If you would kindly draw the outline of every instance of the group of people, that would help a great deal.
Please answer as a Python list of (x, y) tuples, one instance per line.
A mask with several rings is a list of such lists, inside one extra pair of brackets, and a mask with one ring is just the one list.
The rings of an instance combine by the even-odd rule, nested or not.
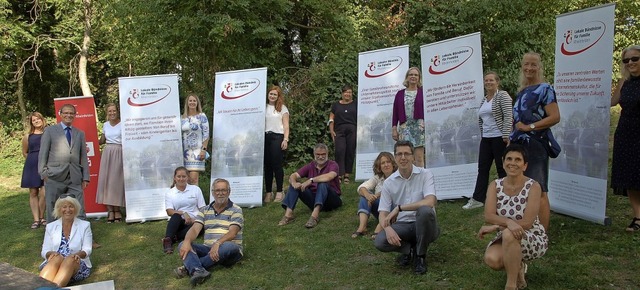
[[(527, 53), (522, 57), (518, 95), (513, 103), (508, 93), (499, 89), (499, 76), (493, 71), (484, 75), (485, 96), (477, 112), (481, 135), (477, 182), (473, 196), (463, 208), (470, 209), (484, 206), (485, 225), (479, 229), (478, 238), (497, 232), (486, 249), (483, 261), (494, 270), (504, 269), (507, 274), (505, 289), (524, 289), (528, 261), (544, 255), (547, 249), (550, 209), (548, 198), (549, 133), (551, 127), (559, 122), (560, 114), (554, 90), (544, 79), (541, 57), (536, 53)], [(440, 234), (435, 210), (437, 202), (433, 173), (424, 167), (424, 118), (420, 70), (414, 67), (406, 73), (405, 88), (396, 94), (393, 109), (392, 137), (396, 142), (393, 153), (381, 152), (373, 164), (374, 176), (359, 186), (358, 226), (352, 238), (368, 235), (367, 224), (370, 214), (379, 221), (371, 237), (378, 250), (400, 252), (397, 262), (402, 265), (414, 264), (414, 271), (419, 274), (427, 272), (426, 255), (428, 247)], [(93, 240), (89, 223), (85, 221), (83, 190), (90, 180), (83, 132), (72, 125), (76, 112), (75, 106), (65, 104), (59, 111), (62, 121), (45, 129), (45, 118), (37, 112), (29, 115), (29, 132), (23, 139), (23, 154), (26, 158), (21, 186), (29, 189), (34, 229), (46, 225), (42, 254), (41, 276), (61, 286), (88, 277), (91, 266), (90, 257)], [(208, 269), (214, 265), (230, 266), (242, 258), (242, 231), (244, 220), (241, 209), (229, 199), (231, 189), (228, 180), (216, 179), (211, 189), (214, 199), (209, 205), (205, 204), (202, 192), (197, 185), (198, 173), (204, 170), (209, 133), (208, 121), (197, 96), (189, 95), (186, 101), (182, 120), (185, 166), (175, 169), (173, 185), (165, 200), (169, 222), (162, 242), (165, 253), (173, 253), (173, 243), (184, 240), (178, 247), (184, 265), (174, 270), (177, 278), (190, 276), (192, 285), (203, 283), (210, 275)], [(319, 224), (321, 211), (333, 210), (342, 206), (341, 183), (349, 184), (355, 152), (355, 125), (357, 111), (351, 86), (343, 86), (341, 100), (332, 106), (329, 124), (338, 162), (329, 159), (327, 145), (319, 144), (314, 147), (314, 160), (289, 176), (289, 187), (285, 195), (283, 189), (284, 172), (282, 164), (289, 140), (289, 115), (281, 88), (274, 86), (268, 90), (265, 135), (265, 202), (280, 201), (285, 212), (278, 225), (283, 226), (295, 221), (294, 211), (299, 198), (312, 212), (304, 226), (311, 229)], [(640, 101), (640, 46), (630, 46), (622, 51), (621, 78), (611, 98), (612, 107), (620, 103), (622, 110), (614, 141), (611, 186), (629, 196), (634, 216), (626, 231), (640, 231), (640, 188), (637, 161), (640, 156), (631, 149), (638, 139), (632, 130), (640, 124), (638, 105)], [(107, 121), (99, 144), (105, 144), (96, 201), (108, 207), (107, 223), (121, 221), (124, 194), (120, 121), (116, 104), (106, 106)], [(494, 161), (500, 178), (489, 183), (489, 170)], [(204, 234), (204, 246), (193, 243), (200, 234)], [(272, 188), (274, 176), (276, 181), (275, 201)]]

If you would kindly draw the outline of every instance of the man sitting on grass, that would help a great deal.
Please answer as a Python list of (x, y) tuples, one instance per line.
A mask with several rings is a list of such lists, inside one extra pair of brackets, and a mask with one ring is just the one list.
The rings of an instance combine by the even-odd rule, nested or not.
[[(191, 276), (190, 281), (193, 287), (202, 283), (212, 274), (206, 270), (216, 265), (231, 266), (242, 258), (242, 231), (244, 224), (242, 209), (229, 200), (230, 190), (230, 183), (224, 179), (216, 179), (213, 183), (213, 193), (214, 201), (209, 205), (203, 208), (197, 216), (193, 225), (180, 245), (179, 253), (185, 265), (174, 270), (176, 277), (180, 278)], [(204, 244), (198, 244), (192, 243), (204, 227)]]
[(437, 201), (435, 190), (434, 177), (430, 170), (414, 166), (414, 147), (410, 141), (398, 141), (395, 145), (395, 158), (398, 165), (398, 170), (390, 175), (384, 182), (379, 205), (379, 222), (383, 230), (376, 236), (375, 243), (376, 248), (384, 252), (394, 251), (402, 253), (398, 258), (398, 263), (402, 266), (408, 266), (413, 258), (415, 274), (423, 274), (427, 271), (426, 262), (426, 252), (430, 243), (436, 240), (440, 232), (436, 219), (435, 208)]
[[(340, 181), (338, 176), (339, 168), (336, 162), (328, 159), (328, 147), (324, 144), (317, 144), (314, 148), (314, 161), (304, 166), (289, 176), (290, 185), (282, 204), (285, 211), (284, 215), (278, 224), (280, 226), (287, 225), (295, 220), (293, 212), (295, 208), (298, 198), (313, 211), (311, 216), (305, 225), (308, 228), (313, 228), (318, 224), (320, 211), (330, 211), (336, 209), (342, 205), (340, 185)], [(302, 178), (309, 178), (303, 182), (297, 181)]]

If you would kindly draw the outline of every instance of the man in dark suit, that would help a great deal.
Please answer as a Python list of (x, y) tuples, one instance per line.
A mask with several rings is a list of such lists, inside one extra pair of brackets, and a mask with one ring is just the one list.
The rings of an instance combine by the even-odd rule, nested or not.
[(45, 194), (47, 214), (47, 222), (51, 222), (55, 219), (52, 214), (56, 200), (63, 195), (67, 195), (72, 196), (77, 199), (81, 206), (79, 217), (84, 219), (85, 217), (83, 189), (87, 186), (90, 180), (90, 175), (86, 147), (85, 133), (72, 125), (76, 115), (76, 110), (74, 106), (70, 104), (64, 104), (59, 112), (62, 119), (60, 123), (46, 128), (42, 137), (38, 161), (38, 170), (45, 184)]

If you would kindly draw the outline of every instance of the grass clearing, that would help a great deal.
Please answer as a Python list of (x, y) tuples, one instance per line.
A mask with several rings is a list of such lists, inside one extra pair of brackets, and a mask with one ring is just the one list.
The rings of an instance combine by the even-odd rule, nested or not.
[[(442, 233), (439, 239), (431, 245), (427, 255), (428, 273), (421, 276), (413, 275), (411, 268), (400, 268), (394, 264), (396, 253), (381, 253), (374, 248), (372, 241), (366, 238), (351, 239), (350, 235), (357, 227), (357, 182), (343, 187), (343, 207), (333, 212), (321, 213), (319, 226), (310, 230), (303, 227), (311, 211), (300, 203), (296, 211), (297, 221), (284, 227), (276, 226), (284, 210), (277, 204), (269, 204), (264, 207), (244, 210), (246, 222), (244, 232), (245, 258), (233, 268), (214, 268), (212, 277), (201, 289), (397, 289), (503, 289), (506, 277), (504, 273), (490, 270), (482, 261), (483, 252), (490, 238), (479, 240), (474, 235), (483, 223), (482, 209), (466, 211), (461, 209), (467, 200), (440, 201), (437, 210)], [(630, 220), (630, 207), (626, 197), (614, 196), (610, 191), (607, 200), (607, 213), (612, 220), (612, 226), (604, 226), (554, 213), (551, 218), (550, 249), (544, 257), (529, 264), (528, 289), (638, 289), (640, 281), (637, 271), (640, 267), (640, 235), (627, 233), (624, 229)], [(108, 224), (103, 220), (92, 220), (93, 237), (103, 246), (94, 251), (91, 257), (94, 267), (91, 275), (85, 282), (115, 280), (116, 289), (189, 289), (188, 280), (172, 278), (172, 270), (181, 264), (177, 254), (167, 255), (162, 252), (161, 240), (166, 226), (165, 220), (141, 224)], [(28, 191), (19, 188), (20, 166), (1, 160), (3, 170), (0, 174), (0, 200), (4, 208), (0, 212), (0, 260), (36, 274), (41, 261), (40, 252), (44, 231), (28, 229), (31, 222), (28, 204)], [(368, 231), (373, 231), (375, 223), (371, 218)], [(618, 120), (612, 109), (612, 123)]]

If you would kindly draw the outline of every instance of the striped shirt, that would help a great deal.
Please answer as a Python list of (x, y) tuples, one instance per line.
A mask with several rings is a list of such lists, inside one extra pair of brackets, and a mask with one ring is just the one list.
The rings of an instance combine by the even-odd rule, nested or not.
[[(496, 123), (498, 128), (501, 132), (503, 138), (508, 138), (511, 132), (513, 120), (512, 112), (513, 108), (512, 99), (510, 95), (506, 91), (498, 90), (493, 97), (492, 107), (492, 111), (493, 117)], [(478, 117), (478, 122), (480, 129), (481, 133), (483, 124), (482, 118)], [(481, 106), (486, 100), (486, 95), (482, 101)]]
[(232, 241), (240, 247), (240, 251), (242, 252), (242, 238), (243, 240), (242, 232), (244, 224), (242, 209), (231, 201), (229, 201), (227, 206), (221, 213), (216, 213), (213, 206), (215, 202), (213, 202), (201, 210), (194, 221), (203, 224), (204, 228), (204, 245), (211, 246), (223, 236), (229, 232), (229, 228), (233, 225), (239, 226), (240, 230)]

